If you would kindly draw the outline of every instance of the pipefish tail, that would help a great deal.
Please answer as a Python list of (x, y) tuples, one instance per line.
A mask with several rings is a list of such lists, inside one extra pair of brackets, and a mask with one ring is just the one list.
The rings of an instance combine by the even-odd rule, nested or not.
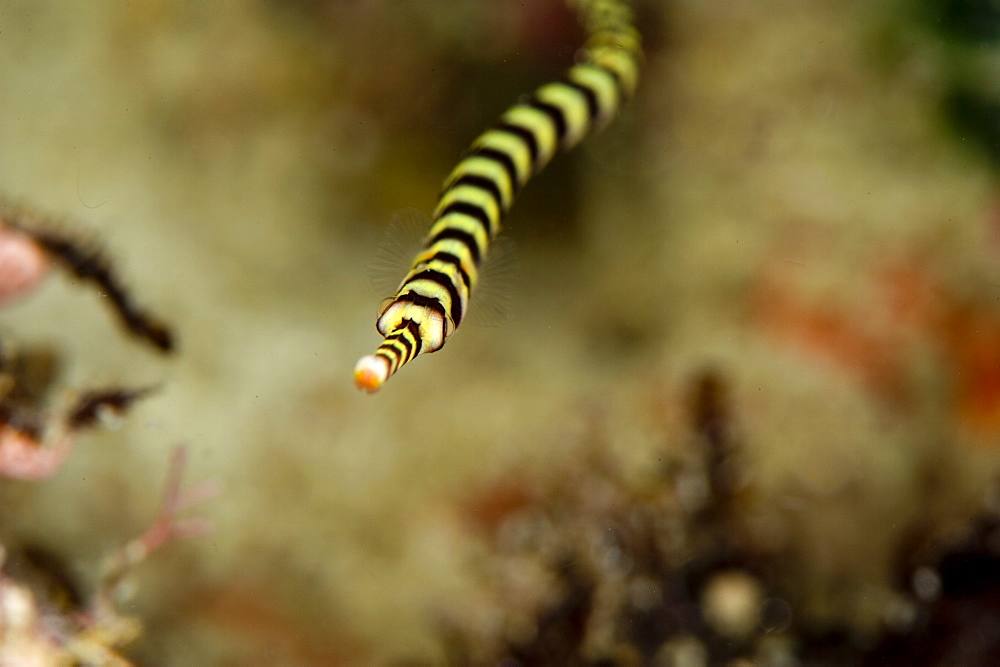
[(545, 84), (507, 111), (475, 141), (445, 181), (423, 246), (394, 296), (383, 300), (375, 327), (385, 339), (373, 354), (362, 357), (353, 370), (356, 386), (370, 393), (377, 392), (390, 377), (420, 354), (439, 351), (461, 323), (479, 277), (479, 269), (518, 191), (548, 164), (558, 149), (570, 150), (588, 134), (607, 125), (636, 88), (641, 52), (641, 38), (632, 24), (632, 10), (623, 0), (566, 0), (578, 13), (588, 36), (575, 64), (558, 80)]

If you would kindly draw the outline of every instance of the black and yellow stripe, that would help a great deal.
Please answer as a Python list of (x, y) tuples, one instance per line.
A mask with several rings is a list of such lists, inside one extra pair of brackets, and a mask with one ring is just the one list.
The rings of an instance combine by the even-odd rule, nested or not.
[(562, 79), (541, 86), (530, 97), (506, 111), (497, 122), (475, 140), (466, 155), (446, 178), (424, 246), (394, 296), (384, 301), (375, 327), (386, 339), (373, 354), (361, 358), (355, 368), (355, 381), (360, 389), (375, 393), (400, 367), (420, 354), (439, 350), (463, 320), (483, 260), (520, 188), (547, 165), (558, 149), (569, 150), (589, 133), (606, 125), (636, 88), (641, 50), (640, 36), (632, 24), (632, 10), (621, 0), (567, 0), (578, 9), (588, 36), (578, 63), (569, 69)]

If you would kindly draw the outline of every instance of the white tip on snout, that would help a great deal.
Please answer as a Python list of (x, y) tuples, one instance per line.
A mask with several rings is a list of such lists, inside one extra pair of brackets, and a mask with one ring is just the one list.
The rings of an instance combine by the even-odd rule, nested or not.
[(388, 378), (389, 372), (388, 360), (383, 356), (372, 354), (362, 357), (357, 363), (354, 370), (354, 379), (358, 388), (370, 393), (376, 393)]

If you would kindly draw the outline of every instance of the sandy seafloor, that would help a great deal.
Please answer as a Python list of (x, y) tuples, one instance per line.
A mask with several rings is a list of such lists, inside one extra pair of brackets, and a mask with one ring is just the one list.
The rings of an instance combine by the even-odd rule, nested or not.
[[(939, 104), (949, 76), (947, 49), (899, 3), (644, 1), (639, 18), (649, 46), (639, 93), (622, 118), (532, 181), (508, 217), (521, 265), (509, 323), (498, 327), (463, 326), (442, 352), (416, 360), (374, 397), (359, 393), (350, 381), (354, 362), (378, 344), (367, 267), (393, 211), (410, 205), (429, 212), (441, 181), (468, 142), (511, 102), (566, 68), (580, 35), (570, 14), (548, 2), (376, 0), (357, 2), (0, 1), (0, 192), (102, 240), (138, 300), (177, 327), (180, 351), (164, 359), (124, 335), (93, 292), (60, 275), (0, 317), (5, 336), (53, 346), (65, 360), (61, 386), (163, 384), (116, 429), (87, 435), (59, 474), (42, 484), (0, 483), (3, 542), (41, 544), (65, 558), (81, 581), (92, 581), (99, 556), (141, 530), (156, 508), (171, 446), (185, 442), (191, 451), (190, 480), (219, 478), (226, 490), (202, 510), (216, 526), (209, 536), (171, 545), (133, 572), (134, 595), (122, 607), (145, 622), (145, 635), (125, 652), (143, 664), (361, 664), (444, 659), (432, 619), (473, 608), (482, 595), (473, 536), (458, 517), (461, 498), (519, 472), (558, 475), (598, 417), (608, 453), (630, 476), (641, 478), (688, 447), (683, 396), (693, 374), (711, 366), (727, 381), (759, 507), (805, 558), (804, 586), (817, 590), (813, 611), (871, 626), (879, 612), (864, 605), (887, 590), (890, 553), (901, 532), (923, 513), (960, 526), (981, 504), (995, 472), (1000, 424), (995, 395), (963, 381), (999, 359), (988, 342), (1000, 319), (998, 193), (988, 160), (942, 121)], [(974, 313), (975, 324), (955, 333), (905, 319), (878, 276), (905, 265), (918, 312), (933, 291), (934, 308)], [(926, 498), (929, 469), (945, 477)], [(982, 337), (987, 352), (965, 354)]]

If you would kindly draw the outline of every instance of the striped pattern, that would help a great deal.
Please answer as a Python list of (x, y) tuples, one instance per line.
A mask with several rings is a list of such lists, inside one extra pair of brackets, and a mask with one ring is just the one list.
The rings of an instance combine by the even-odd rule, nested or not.
[(529, 98), (506, 111), (494, 125), (481, 134), (445, 181), (424, 246), (394, 296), (384, 301), (375, 327), (385, 339), (375, 352), (360, 359), (355, 368), (355, 382), (360, 389), (374, 393), (400, 368), (420, 354), (438, 351), (464, 319), (482, 262), (520, 188), (545, 167), (557, 151), (571, 149), (589, 133), (604, 126), (632, 94), (637, 83), (641, 46), (639, 34), (632, 25), (631, 10), (620, 0), (566, 0), (578, 10), (588, 35), (578, 62), (560, 80), (540, 86)]

